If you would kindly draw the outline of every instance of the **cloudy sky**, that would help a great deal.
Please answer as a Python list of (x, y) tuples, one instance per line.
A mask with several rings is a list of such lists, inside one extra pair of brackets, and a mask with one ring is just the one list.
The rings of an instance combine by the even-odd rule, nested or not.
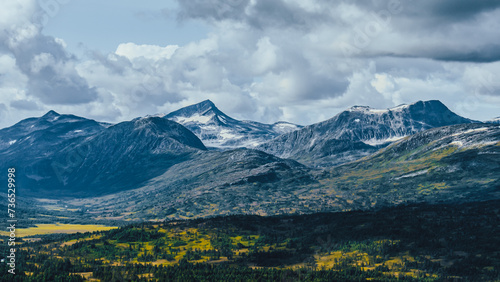
[(303, 0), (147, 0), (143, 1), (121, 0), (0, 0), (0, 127), (9, 126), (24, 118), (41, 115), (50, 109), (105, 121), (116, 122), (156, 113), (166, 113), (209, 98), (223, 111), (233, 117), (271, 123), (280, 119), (304, 125), (324, 120), (353, 105), (365, 105), (377, 108), (386, 108), (420, 100), (439, 99), (458, 114), (478, 120), (487, 120), (500, 115), (500, 1), (366, 0), (349, 1)]

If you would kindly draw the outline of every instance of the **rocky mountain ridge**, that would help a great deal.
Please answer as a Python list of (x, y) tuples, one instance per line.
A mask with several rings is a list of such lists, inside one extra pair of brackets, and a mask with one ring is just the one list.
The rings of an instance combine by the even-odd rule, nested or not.
[(440, 102), (435, 101), (420, 101), (410, 105), (403, 105), (390, 109), (380, 110), (362, 106), (355, 106), (338, 114), (331, 119), (305, 127), (299, 130), (282, 135), (256, 148), (282, 158), (291, 158), (310, 166), (326, 167), (356, 160), (362, 157), (367, 156), (388, 145), (407, 136), (433, 128), (456, 124), (471, 123), (475, 121), (456, 115)]
[(183, 125), (197, 135), (204, 143), (208, 147), (220, 149), (232, 149), (242, 147), (253, 148), (282, 134), (290, 132), (301, 128), (301, 126), (285, 122), (279, 122), (272, 124), (265, 124), (253, 121), (242, 121), (231, 118), (216, 107), (214, 103), (209, 100), (206, 100), (197, 104), (185, 107), (164, 116), (166, 118), (179, 123)]

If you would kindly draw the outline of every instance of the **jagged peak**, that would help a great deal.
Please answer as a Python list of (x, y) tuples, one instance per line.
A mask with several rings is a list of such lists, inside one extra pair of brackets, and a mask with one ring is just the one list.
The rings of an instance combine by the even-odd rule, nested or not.
[(49, 111), (41, 117), (45, 118), (56, 117), (62, 116), (61, 115), (53, 110), (51, 110)]
[(216, 107), (214, 103), (210, 100), (209, 99), (205, 100), (197, 104), (200, 105), (212, 107)]
[(205, 115), (210, 112), (214, 112), (219, 115), (223, 115), (223, 114), (215, 105), (212, 101), (208, 100), (207, 100), (202, 101), (202, 102), (184, 107), (180, 109), (163, 116), (167, 118), (176, 117), (177, 117), (181, 116), (186, 117), (192, 116), (197, 114), (200, 115)]

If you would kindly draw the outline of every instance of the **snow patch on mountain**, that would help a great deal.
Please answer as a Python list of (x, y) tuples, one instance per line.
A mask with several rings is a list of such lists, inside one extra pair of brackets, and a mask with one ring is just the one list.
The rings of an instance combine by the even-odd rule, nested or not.
[[(498, 136), (495, 136), (494, 132), (497, 132), (500, 126), (482, 126), (488, 124), (478, 124), (476, 123), (474, 128), (466, 127), (461, 130), (455, 130), (455, 132), (446, 135), (447, 128), (443, 128), (443, 133), (441, 137), (435, 139), (435, 143), (440, 145), (433, 148), (433, 151), (443, 149), (449, 146), (454, 146), (460, 149), (483, 148), (481, 147), (496, 145), (498, 142)], [(438, 132), (437, 128), (434, 132)], [(482, 138), (478, 139), (478, 136)]]
[(485, 127), (481, 127), (483, 128), (471, 129), (463, 132), (459, 132), (452, 135), (453, 136), (457, 136), (461, 135), (474, 133), (479, 132), (487, 131), (490, 128)]
[(389, 109), (392, 111), (401, 111), (409, 108), (410, 106), (411, 105), (404, 104), (397, 106)]
[(298, 126), (298, 125), (286, 122), (281, 121), (272, 125), (272, 128), (276, 133), (281, 134), (288, 133), (297, 130), (301, 128), (301, 126)]
[(193, 123), (208, 124), (210, 121), (214, 116), (215, 115), (209, 115), (205, 116), (201, 115), (198, 113), (188, 117), (177, 117), (174, 119), (173, 120), (179, 123), (184, 124), (189, 123)]
[(368, 106), (354, 106), (347, 110), (350, 112), (361, 112), (366, 114), (370, 114), (379, 115), (388, 113), (390, 111), (396, 112), (400, 112), (410, 107), (410, 105), (403, 104), (392, 108), (386, 109), (378, 109), (372, 108)]
[(222, 139), (233, 139), (237, 140), (243, 138), (245, 137), (242, 135), (235, 134), (234, 131), (233, 131), (229, 129), (222, 129), (219, 133), (219, 134)]
[(463, 145), (463, 142), (461, 141), (453, 141), (449, 144), (452, 145), (454, 145), (460, 147), (464, 146)]
[(380, 109), (373, 109), (369, 108), (368, 111), (368, 113), (375, 114), (383, 114), (388, 112), (388, 110)]
[(364, 143), (368, 145), (375, 146), (381, 145), (398, 141), (406, 137), (406, 135), (402, 135), (404, 136), (393, 136), (388, 138), (382, 139), (372, 139), (361, 141)]
[(424, 169), (426, 170), (423, 170), (415, 172), (398, 177), (394, 178), (394, 180), (397, 180), (405, 178), (413, 177), (421, 175), (427, 174), (429, 170), (428, 169)]

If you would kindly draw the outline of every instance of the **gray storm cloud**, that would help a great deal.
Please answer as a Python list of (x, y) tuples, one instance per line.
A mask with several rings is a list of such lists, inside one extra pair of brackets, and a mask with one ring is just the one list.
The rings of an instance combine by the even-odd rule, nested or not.
[[(210, 98), (223, 110), (234, 117), (269, 122), (284, 120), (306, 125), (330, 117), (338, 111), (356, 104), (384, 107), (426, 99), (439, 99), (458, 113), (474, 119), (487, 119), (498, 115), (500, 86), (492, 78), (500, 69), (500, 21), (500, 1), (438, 1), (376, 0), (370, 1), (282, 0), (242, 0), (178, 1), (178, 10), (170, 10), (168, 17), (175, 13), (179, 22), (202, 21), (211, 31), (206, 37), (180, 46), (142, 45), (138, 42), (128, 41), (118, 46), (115, 52), (92, 51), (88, 57), (80, 60), (68, 52), (63, 41), (41, 33), (42, 26), (34, 24), (31, 16), (41, 9), (35, 2), (26, 0), (26, 9), (12, 8), (31, 20), (27, 23), (5, 15), (0, 38), (0, 63), (5, 62), (5, 76), (9, 75), (19, 81), (17, 90), (0, 77), (0, 88), (16, 96), (5, 101), (6, 109), (19, 109), (27, 113), (51, 108), (55, 105), (74, 113), (89, 113), (91, 117), (104, 117), (112, 122), (158, 112), (166, 112)], [(14, 60), (15, 68), (8, 67)]]

